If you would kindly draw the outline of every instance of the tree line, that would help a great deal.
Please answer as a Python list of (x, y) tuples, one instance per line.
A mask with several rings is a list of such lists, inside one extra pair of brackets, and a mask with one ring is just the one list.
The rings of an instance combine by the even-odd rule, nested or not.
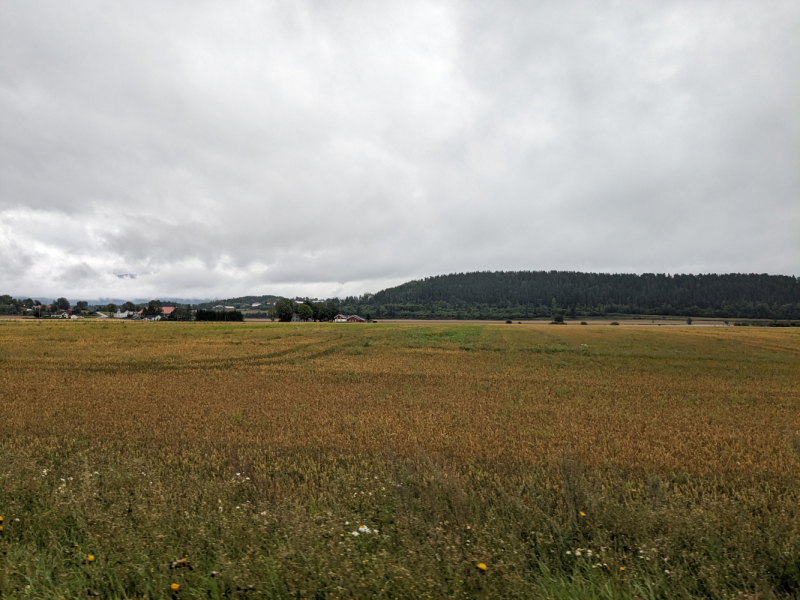
[(515, 271), (511, 272), (477, 272), (435, 276), (410, 282), (372, 294), (346, 298), (338, 304), (342, 312), (370, 313), (377, 318), (484, 319), (552, 318), (561, 315), (575, 318), (581, 316), (604, 316), (612, 314), (768, 319), (800, 319), (800, 281), (797, 277), (760, 274), (726, 274), (720, 275), (612, 274), (559, 271)]
[[(758, 274), (691, 275), (586, 273), (567, 271), (499, 271), (449, 274), (415, 280), (377, 293), (318, 301), (282, 298), (274, 296), (250, 296), (223, 301), (244, 308), (251, 302), (265, 302), (258, 310), (257, 316), (290, 322), (296, 314), (301, 321), (331, 321), (339, 313), (360, 315), (368, 319), (392, 318), (439, 319), (553, 319), (558, 316), (573, 318), (585, 316), (630, 315), (710, 317), (741, 319), (800, 319), (800, 279), (793, 276)], [(69, 309), (78, 314), (101, 310), (111, 313), (120, 310), (142, 311), (145, 316), (162, 314), (162, 303), (156, 299), (145, 304), (124, 303), (90, 307), (87, 302), (77, 302), (73, 307), (65, 297), (54, 300), (49, 310), (45, 310), (39, 301), (15, 299), (4, 294), (0, 299), (0, 314), (32, 314), (42, 316)], [(196, 313), (190, 305), (176, 306), (169, 320), (239, 320), (239, 316), (229, 317), (234, 311), (213, 311), (208, 303), (199, 306)], [(196, 317), (200, 310), (205, 311), (202, 318)]]

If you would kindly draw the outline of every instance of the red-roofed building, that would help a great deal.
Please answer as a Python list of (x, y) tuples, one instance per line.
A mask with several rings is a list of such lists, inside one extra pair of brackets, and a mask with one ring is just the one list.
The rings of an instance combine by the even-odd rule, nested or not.
[(363, 318), (357, 315), (352, 315), (348, 317), (347, 316), (346, 322), (349, 323), (367, 323), (366, 319)]

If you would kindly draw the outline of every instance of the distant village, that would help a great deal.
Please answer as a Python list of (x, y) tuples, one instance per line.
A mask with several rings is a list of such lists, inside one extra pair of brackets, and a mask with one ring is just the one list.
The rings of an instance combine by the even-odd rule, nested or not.
[(121, 319), (147, 321), (188, 321), (192, 320), (207, 321), (241, 321), (245, 319), (263, 319), (286, 322), (312, 322), (363, 323), (372, 322), (371, 315), (343, 314), (332, 301), (323, 302), (318, 300), (274, 298), (268, 301), (239, 302), (235, 304), (219, 304), (203, 303), (196, 306), (153, 300), (144, 305), (127, 302), (122, 304), (90, 305), (85, 301), (71, 303), (64, 297), (47, 304), (31, 299), (19, 300), (3, 294), (0, 298), (0, 315), (13, 315), (23, 317), (49, 319)]

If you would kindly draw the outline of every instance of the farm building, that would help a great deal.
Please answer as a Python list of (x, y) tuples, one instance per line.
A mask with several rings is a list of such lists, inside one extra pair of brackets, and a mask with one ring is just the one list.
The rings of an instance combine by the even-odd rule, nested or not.
[(341, 314), (339, 314), (334, 317), (334, 322), (339, 323), (362, 323), (367, 322), (365, 319), (357, 315), (348, 316)]

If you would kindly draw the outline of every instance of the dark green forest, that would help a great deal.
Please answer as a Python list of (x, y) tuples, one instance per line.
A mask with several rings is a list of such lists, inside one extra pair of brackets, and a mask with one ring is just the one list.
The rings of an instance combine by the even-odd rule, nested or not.
[(797, 277), (765, 274), (681, 275), (651, 274), (610, 274), (563, 271), (503, 271), (463, 273), (435, 276), (410, 282), (372, 294), (346, 298), (338, 303), (342, 312), (369, 315), (373, 318), (462, 319), (548, 319), (558, 315), (570, 317), (620, 315), (636, 315), (771, 319), (800, 319), (800, 281)]

